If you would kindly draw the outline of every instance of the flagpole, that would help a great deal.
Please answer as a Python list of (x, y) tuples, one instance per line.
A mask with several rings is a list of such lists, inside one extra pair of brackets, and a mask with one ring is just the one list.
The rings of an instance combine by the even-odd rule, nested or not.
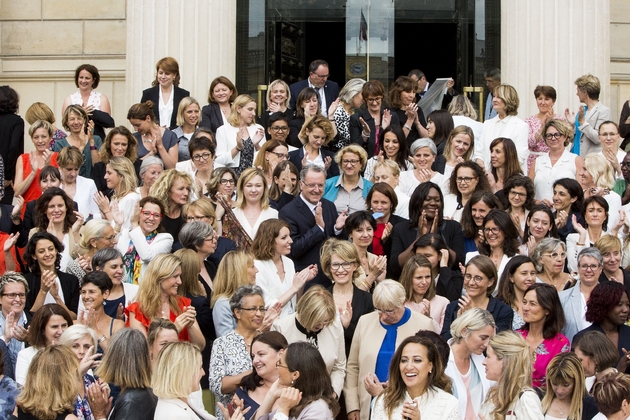
[(370, 80), (370, 34), (369, 30), (370, 24), (371, 2), (372, 1), (368, 0), (367, 9), (367, 34), (366, 57), (367, 75), (366, 80)]

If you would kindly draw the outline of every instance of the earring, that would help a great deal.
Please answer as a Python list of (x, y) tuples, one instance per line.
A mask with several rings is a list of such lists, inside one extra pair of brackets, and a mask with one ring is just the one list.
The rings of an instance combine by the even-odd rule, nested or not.
[(294, 384), (294, 380), (291, 381), (291, 386), (295, 385)]
[(427, 373), (431, 374), (432, 372), (432, 370), (431, 370)]

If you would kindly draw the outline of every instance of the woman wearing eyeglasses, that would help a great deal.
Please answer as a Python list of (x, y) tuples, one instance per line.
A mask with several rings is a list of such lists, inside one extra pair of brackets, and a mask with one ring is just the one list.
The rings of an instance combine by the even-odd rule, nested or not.
[[(252, 365), (251, 346), (254, 338), (259, 334), (266, 312), (265, 304), (262, 290), (258, 286), (250, 284), (237, 288), (229, 299), (229, 308), (236, 323), (235, 327), (228, 332), (218, 337), (213, 343), (211, 358), (208, 372), (210, 387), (216, 398), (216, 402), (221, 402), (225, 407), (230, 402), (239, 385), (244, 378), (252, 373)], [(217, 404), (215, 412), (218, 419), (223, 419), (222, 413)]]
[(569, 178), (576, 179), (581, 172), (584, 162), (581, 157), (569, 152), (566, 148), (571, 142), (574, 136), (573, 128), (567, 122), (557, 119), (549, 119), (545, 124), (542, 130), (542, 136), (549, 149), (547, 153), (540, 154), (529, 166), (528, 176), (534, 182), (535, 188), (535, 200), (551, 207), (554, 200), (554, 195), (553, 186), (555, 181), (562, 178)]
[(451, 194), (444, 194), (444, 217), (455, 221), (460, 222), (464, 208), (474, 193), (479, 191), (483, 192), (491, 190), (485, 172), (478, 164), (471, 160), (458, 163), (455, 167), (450, 176), (450, 188)]
[(80, 230), (80, 238), (78, 253), (78, 257), (69, 262), (66, 268), (66, 272), (74, 275), (78, 278), (80, 283), (87, 272), (92, 271), (91, 261), (93, 256), (99, 250), (105, 248), (114, 248), (118, 242), (116, 233), (109, 223), (105, 220), (89, 220)]
[(233, 169), (226, 167), (220, 167), (213, 171), (210, 180), (207, 184), (207, 196), (212, 201), (216, 209), (217, 201), (217, 194), (229, 204), (232, 203), (235, 198), (235, 192), (237, 180), (237, 176)]
[(353, 144), (345, 147), (335, 154), (334, 160), (342, 171), (341, 175), (327, 179), (325, 192), (323, 197), (336, 204), (338, 215), (345, 211), (348, 214), (365, 209), (365, 201), (369, 191), (373, 184), (369, 181), (361, 176), (367, 162), (367, 155), (364, 149), (356, 144)]
[[(503, 205), (504, 210), (510, 215), (518, 231), (520, 238), (523, 238), (526, 227), (526, 220), (530, 211), (534, 204), (534, 186), (532, 181), (528, 177), (518, 174), (507, 179), (503, 188), (497, 195), (500, 199)], [(527, 240), (523, 240), (524, 245)]]
[(565, 272), (564, 269), (567, 255), (566, 250), (566, 244), (558, 239), (554, 238), (545, 238), (538, 243), (531, 254), (532, 259), (536, 267), (538, 281), (554, 286), (558, 292), (568, 289), (574, 285), (575, 281), (570, 274)]
[(212, 134), (202, 131), (198, 131), (191, 137), (187, 147), (190, 158), (189, 160), (178, 162), (176, 166), (176, 170), (186, 173), (191, 176), (194, 181), (194, 185), (191, 192), (191, 197), (193, 200), (204, 196), (207, 192), (207, 184), (210, 180), (214, 169), (215, 147)]
[(264, 173), (268, 186), (273, 185), (273, 173), (277, 165), (281, 162), (287, 161), (289, 156), (288, 153), (288, 146), (285, 142), (277, 140), (268, 140), (261, 148), (256, 157), (254, 163), (254, 167), (261, 169)]
[(146, 336), (151, 321), (156, 318), (167, 318), (176, 325), (179, 335), (179, 341), (189, 341), (200, 349), (204, 349), (206, 341), (196, 320), (196, 312), (189, 299), (178, 294), (178, 288), (181, 283), (181, 260), (172, 254), (164, 253), (153, 258), (149, 264), (140, 284), (137, 296), (137, 300), (125, 308), (125, 314), (128, 318), (126, 325), (141, 332)]
[(447, 340), (451, 338), (451, 323), (460, 315), (472, 308), (477, 308), (484, 309), (491, 313), (495, 321), (498, 332), (511, 329), (513, 317), (513, 311), (511, 307), (500, 301), (492, 296), (497, 284), (498, 278), (497, 271), (495, 266), (491, 259), (483, 255), (477, 255), (470, 260), (466, 265), (464, 277), (464, 286), (465, 292), (459, 300), (451, 302), (446, 309), (441, 336)]
[(144, 272), (148, 263), (157, 255), (170, 252), (173, 242), (173, 236), (166, 232), (162, 225), (162, 217), (164, 210), (162, 201), (150, 196), (140, 200), (131, 218), (130, 228), (121, 230), (118, 240), (117, 249), (122, 253), (126, 271), (126, 282), (137, 284)]
[(305, 341), (314, 345), (319, 351), (325, 363), (327, 372), (331, 379), (333, 389), (336, 397), (340, 395), (343, 388), (346, 369), (346, 357), (344, 339), (344, 330), (340, 319), (336, 315), (336, 307), (331, 293), (317, 285), (310, 288), (302, 297), (298, 303), (296, 312), (274, 322), (272, 330), (280, 332), (287, 340), (289, 344), (301, 341)]

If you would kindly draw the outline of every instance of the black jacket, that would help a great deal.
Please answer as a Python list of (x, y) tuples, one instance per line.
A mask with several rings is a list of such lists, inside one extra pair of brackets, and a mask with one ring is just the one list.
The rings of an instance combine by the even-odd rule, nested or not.
[[(168, 127), (170, 130), (177, 128), (177, 123), (176, 123), (179, 104), (183, 98), (190, 96), (189, 91), (173, 85), (173, 111), (170, 123)], [(166, 124), (160, 121), (159, 110), (159, 84), (143, 91), (141, 102), (143, 103), (148, 100), (151, 100), (154, 104), (153, 112), (157, 120), (161, 126)]]
[(119, 395), (107, 420), (153, 420), (158, 399), (149, 388), (131, 388), (124, 391)]
[[(57, 271), (58, 278), (59, 278), (64, 298), (64, 303), (69, 310), (77, 313), (80, 293), (79, 285), (79, 281), (76, 276), (61, 271)], [(33, 305), (41, 288), (41, 274), (27, 273), (23, 273), (24, 276), (27, 281), (29, 287), (29, 291), (26, 298), (25, 311), (30, 312)]]

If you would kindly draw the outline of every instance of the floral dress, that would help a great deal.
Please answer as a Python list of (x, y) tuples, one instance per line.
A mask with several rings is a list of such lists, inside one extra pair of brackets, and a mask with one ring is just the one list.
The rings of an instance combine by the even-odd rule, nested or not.
[(85, 374), (83, 378), (85, 386), (85, 392), (83, 397), (77, 394), (74, 404), (74, 413), (78, 418), (80, 420), (93, 420), (95, 419), (88, 402), (87, 389), (91, 384), (96, 382), (95, 378), (91, 375)]
[[(534, 388), (543, 388), (546, 384), (546, 369), (549, 362), (558, 354), (568, 352), (571, 350), (569, 339), (563, 335), (559, 333), (555, 337), (548, 339), (544, 339), (542, 343), (537, 347), (532, 356), (532, 384)], [(529, 330), (518, 330), (517, 332), (520, 333), (526, 340)]]
[[(525, 122), (528, 126), (529, 131), (528, 138), (528, 146), (530, 153), (527, 160), (527, 168), (528, 172), (533, 161), (540, 155), (549, 152), (549, 148), (547, 145), (545, 140), (540, 132), (543, 126), (543, 124), (539, 118), (535, 115), (525, 118)], [(554, 119), (563, 119), (565, 118), (559, 115), (554, 115)]]

